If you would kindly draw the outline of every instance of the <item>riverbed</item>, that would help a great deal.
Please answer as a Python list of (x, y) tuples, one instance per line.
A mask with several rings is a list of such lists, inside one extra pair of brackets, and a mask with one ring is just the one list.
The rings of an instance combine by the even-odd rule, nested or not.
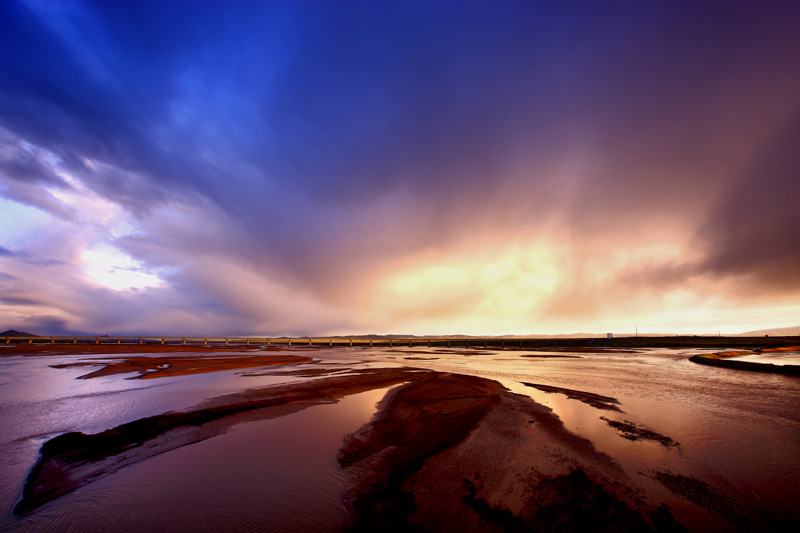
[[(707, 367), (687, 361), (697, 350), (654, 349), (540, 352), (527, 350), (395, 348), (322, 348), (273, 351), (269, 355), (296, 355), (312, 359), (287, 365), (243, 368), (139, 380), (135, 372), (78, 379), (95, 369), (81, 366), (52, 368), (90, 359), (76, 355), (0, 356), (0, 505), (4, 509), (0, 529), (15, 531), (102, 530), (106, 531), (157, 530), (338, 531), (354, 523), (353, 471), (342, 467), (338, 453), (344, 440), (376, 416), (379, 401), (401, 384), (378, 387), (270, 417), (244, 417), (203, 438), (98, 476), (26, 513), (13, 513), (44, 442), (67, 432), (97, 433), (164, 412), (187, 410), (215, 398), (260, 388), (296, 384), (359, 371), (407, 368), (472, 376), (498, 382), (514, 396), (552, 411), (568, 434), (589, 444), (644, 505), (666, 507), (675, 521), (693, 530), (767, 529), (800, 524), (796, 502), (800, 494), (800, 378)], [(536, 433), (518, 433), (519, 447), (535, 450)], [(472, 439), (488, 430), (480, 425), (471, 433)], [(510, 490), (527, 481), (511, 480)], [(536, 464), (537, 458), (526, 457), (527, 465)], [(515, 502), (497, 503), (512, 508)]]

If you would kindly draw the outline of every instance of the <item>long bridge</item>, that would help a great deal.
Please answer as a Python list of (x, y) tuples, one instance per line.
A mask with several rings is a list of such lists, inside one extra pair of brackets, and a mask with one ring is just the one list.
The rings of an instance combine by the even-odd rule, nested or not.
[(533, 349), (537, 347), (558, 347), (579, 346), (595, 348), (634, 348), (655, 347), (672, 348), (705, 347), (711, 348), (720, 347), (757, 348), (800, 345), (800, 336), (759, 337), (689, 336), (616, 336), (612, 338), (604, 336), (588, 336), (581, 338), (559, 337), (539, 337), (405, 336), (346, 336), (326, 337), (186, 336), (18, 336), (0, 336), (0, 345), (22, 344), (35, 345), (88, 345), (166, 345), (268, 347), (415, 347), (448, 347), (514, 349)]
[(379, 346), (398, 347), (403, 346), (452, 347), (517, 347), (545, 345), (554, 341), (545, 339), (515, 339), (491, 337), (361, 337), (250, 337), (173, 337), (105, 336), (0, 336), (0, 344), (19, 344), (40, 345), (44, 344), (75, 345), (81, 344), (108, 345), (170, 345), (235, 346), (285, 346), (290, 347), (295, 346), (318, 347), (349, 346), (375, 347)]

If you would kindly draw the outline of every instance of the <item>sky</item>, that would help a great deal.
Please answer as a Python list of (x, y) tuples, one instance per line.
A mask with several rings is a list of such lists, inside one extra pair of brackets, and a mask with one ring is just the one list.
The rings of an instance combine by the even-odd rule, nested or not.
[(0, 0), (0, 327), (50, 334), (220, 335), (451, 334), (495, 335), (593, 332), (730, 333), (800, 324), (800, 3), (794, 1), (668, 2), (431, 1), (97, 2)]

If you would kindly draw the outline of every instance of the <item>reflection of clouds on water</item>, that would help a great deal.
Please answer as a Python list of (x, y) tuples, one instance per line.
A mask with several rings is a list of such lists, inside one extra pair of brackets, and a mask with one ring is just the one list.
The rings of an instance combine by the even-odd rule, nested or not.
[[(795, 437), (800, 431), (800, 382), (788, 377), (712, 369), (687, 362), (687, 353), (646, 348), (632, 358), (606, 353), (586, 353), (581, 359), (521, 358), (522, 352), (483, 350), (471, 356), (439, 350), (435, 359), (407, 361), (410, 366), (471, 374), (499, 381), (514, 393), (531, 399), (551, 410), (563, 423), (565, 430), (590, 441), (597, 451), (614, 458), (631, 481), (655, 499), (665, 498), (681, 519), (702, 521), (681, 494), (669, 492), (657, 478), (657, 472), (669, 472), (667, 483), (690, 478), (742, 500), (744, 508), (759, 507), (762, 499), (785, 516), (798, 518), (794, 502), (800, 471), (800, 449)], [(195, 488), (186, 493), (184, 518), (191, 521), (209, 511), (224, 520), (224, 509), (242, 509), (242, 520), (258, 520), (253, 507), (263, 512), (279, 502), (283, 514), (298, 504), (312, 522), (329, 511), (338, 517), (342, 507), (325, 504), (327, 511), (314, 508), (313, 500), (328, 489), (339, 496), (343, 486), (333, 456), (343, 436), (369, 419), (383, 391), (373, 391), (366, 400), (348, 400), (280, 418), (236, 427), (225, 435), (172, 451), (119, 472), (48, 505), (32, 518), (44, 527), (52, 520), (94, 520), (88, 512), (77, 518), (69, 513), (90, 508), (97, 511), (97, 521), (125, 518), (131, 509), (165, 509), (180, 504), (181, 492), (166, 494), (189, 475)], [(39, 357), (0, 358), (0, 377), (14, 378), (0, 389), (0, 409), (11, 416), (0, 419), (0, 467), (14, 479), (0, 487), (0, 504), (10, 510), (43, 441), (67, 429), (96, 432), (142, 417), (196, 405), (210, 398), (255, 387), (312, 379), (316, 368), (339, 376), (352, 370), (402, 366), (396, 358), (419, 356), (414, 349), (396, 348), (391, 354), (381, 349), (322, 348), (311, 354), (325, 363), (289, 369), (278, 367), (244, 375), (231, 371), (144, 382), (113, 379), (75, 380), (81, 370), (47, 368)], [(524, 381), (617, 399), (625, 415), (618, 417), (562, 392), (546, 392), (520, 384)], [(604, 416), (646, 428), (680, 443), (680, 450), (649, 440), (627, 440), (600, 417)], [(258, 498), (283, 485), (282, 476), (294, 468), (305, 470), (299, 484), (281, 496)], [(220, 491), (231, 495), (228, 504), (207, 503)], [(67, 356), (46, 357), (48, 365), (71, 361)], [(537, 427), (524, 418), (526, 432)], [(285, 473), (271, 479), (268, 471)], [(524, 449), (523, 440), (512, 447)], [(308, 371), (308, 378), (294, 371)], [(302, 499), (290, 501), (289, 493)]]

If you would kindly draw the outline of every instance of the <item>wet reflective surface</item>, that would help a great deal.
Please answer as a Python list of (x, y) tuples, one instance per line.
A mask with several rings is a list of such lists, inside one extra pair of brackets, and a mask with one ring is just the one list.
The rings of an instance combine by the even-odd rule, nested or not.
[[(70, 430), (92, 433), (169, 410), (188, 408), (210, 398), (246, 389), (314, 378), (280, 374), (286, 370), (410, 366), (479, 376), (497, 380), (512, 391), (551, 408), (569, 431), (592, 441), (598, 450), (612, 456), (652, 501), (664, 501), (680, 521), (694, 529), (720, 529), (719, 515), (731, 503), (752, 518), (751, 524), (800, 523), (800, 513), (794, 505), (800, 495), (800, 378), (708, 367), (687, 361), (696, 351), (655, 349), (613, 353), (562, 353), (525, 351), (334, 348), (302, 352), (315, 358), (314, 363), (275, 368), (236, 370), (152, 380), (125, 380), (126, 375), (77, 380), (86, 368), (54, 369), (47, 366), (75, 361), (78, 356), (0, 357), (0, 502), (3, 512), (0, 529), (55, 531), (74, 529), (116, 530), (147, 529), (195, 530), (336, 531), (347, 525), (351, 513), (344, 495), (348, 478), (334, 459), (343, 437), (369, 420), (385, 390), (377, 390), (346, 397), (338, 403), (314, 406), (284, 417), (240, 424), (219, 436), (156, 456), (86, 485), (21, 518), (11, 513), (43, 441)], [(615, 399), (619, 411), (599, 408), (577, 395), (577, 391)], [(713, 490), (713, 498), (703, 504), (703, 490)], [(546, 386), (544, 391), (524, 383)]]

